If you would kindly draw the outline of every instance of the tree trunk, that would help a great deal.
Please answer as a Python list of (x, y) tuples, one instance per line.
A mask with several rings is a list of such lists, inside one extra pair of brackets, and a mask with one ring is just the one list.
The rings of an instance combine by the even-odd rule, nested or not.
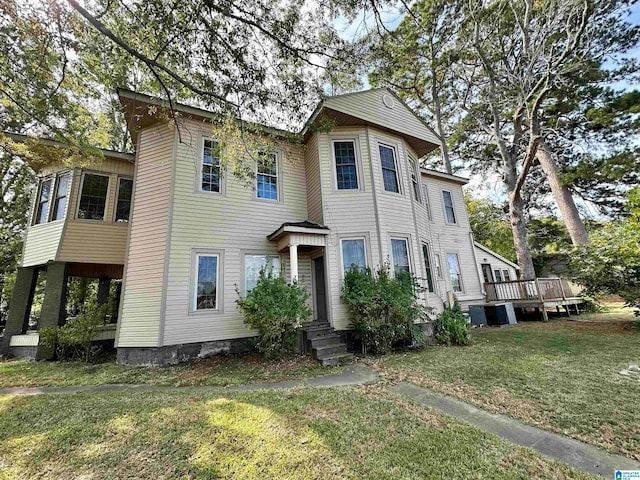
[(589, 240), (587, 231), (577, 209), (569, 188), (562, 184), (558, 174), (558, 166), (548, 146), (543, 142), (539, 147), (536, 156), (546, 176), (561, 215), (574, 245), (582, 245), (588, 243)]
[(448, 150), (448, 146), (446, 142), (446, 138), (443, 125), (440, 95), (436, 85), (435, 79), (432, 83), (432, 97), (433, 99), (437, 133), (441, 142), (441, 149), (442, 159), (447, 173), (452, 175), (452, 168)]
[(509, 211), (510, 221), (517, 259), (522, 279), (529, 280), (535, 278), (535, 272), (527, 237), (527, 227), (525, 222), (524, 209), (524, 202), (521, 197), (519, 192), (513, 192), (510, 187), (509, 198)]

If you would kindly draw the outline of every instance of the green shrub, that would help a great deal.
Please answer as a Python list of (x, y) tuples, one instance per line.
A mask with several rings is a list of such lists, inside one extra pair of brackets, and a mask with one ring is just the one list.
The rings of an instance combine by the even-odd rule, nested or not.
[(457, 299), (452, 307), (446, 307), (433, 323), (434, 327), (434, 335), (437, 343), (444, 345), (468, 345), (470, 342), (470, 326), (465, 317), (461, 309)]
[(368, 269), (361, 271), (353, 269), (346, 273), (342, 291), (342, 298), (348, 306), (353, 327), (362, 340), (363, 353), (386, 354), (397, 346), (410, 344), (422, 346), (426, 341), (423, 331), (413, 322), (426, 319), (426, 309), (416, 301), (417, 283), (414, 276), (408, 273), (391, 278), (388, 265), (383, 265), (375, 273)]
[(296, 330), (302, 322), (306, 321), (310, 318), (312, 313), (306, 302), (309, 295), (307, 291), (296, 283), (288, 284), (283, 277), (276, 277), (271, 274), (266, 275), (261, 270), (257, 284), (244, 298), (240, 297), (236, 302), (241, 312), (245, 317), (244, 323), (250, 328), (258, 331), (257, 349), (267, 358), (275, 358), (290, 355), (295, 352), (297, 335)]
[(55, 349), (56, 357), (60, 360), (66, 360), (79, 359), (83, 361), (88, 362), (95, 358), (100, 350), (99, 346), (92, 344), (92, 342), (98, 332), (105, 324), (106, 311), (107, 307), (104, 305), (90, 305), (85, 308), (78, 317), (69, 319), (63, 326), (51, 328), (43, 328), (39, 330), (40, 341), (42, 345)]

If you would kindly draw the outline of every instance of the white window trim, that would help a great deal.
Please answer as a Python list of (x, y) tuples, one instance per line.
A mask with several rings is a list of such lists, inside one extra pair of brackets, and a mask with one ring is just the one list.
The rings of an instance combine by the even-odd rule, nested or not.
[[(460, 256), (458, 251), (450, 251), (445, 254), (447, 258), (447, 269), (451, 291), (457, 294), (465, 294), (465, 283), (463, 279), (462, 267), (460, 261)], [(459, 271), (460, 291), (453, 291), (453, 285), (451, 279), (451, 273), (449, 265), (448, 256), (451, 255), (456, 255)]]
[[(108, 218), (110, 218), (109, 213), (109, 196), (111, 188), (112, 180), (112, 175), (108, 173), (104, 172), (88, 171), (82, 171), (82, 177), (77, 196), (77, 203), (76, 201), (74, 220), (83, 222), (100, 223), (106, 223)], [(105, 199), (105, 210), (103, 216), (103, 220), (89, 219), (84, 219), (78, 217), (79, 210), (82, 194), (84, 183), (86, 175), (95, 175), (107, 177), (108, 179), (107, 189)]]
[[(502, 273), (503, 281), (511, 281), (512, 280), (510, 271), (508, 270), (510, 269), (502, 269)], [(508, 280), (505, 278), (509, 276)]]
[(438, 252), (434, 254), (434, 258), (436, 269), (436, 274), (438, 279), (443, 280), (444, 280), (441, 258)]
[[(402, 178), (402, 171), (400, 165), (397, 145), (390, 144), (385, 142), (378, 142), (378, 149), (377, 153), (378, 159), (378, 164), (380, 171), (380, 175), (382, 190), (383, 194), (396, 195), (403, 195), (404, 193)], [(383, 171), (382, 162), (380, 154), (380, 147), (382, 146), (391, 149), (394, 153), (394, 162), (396, 174), (396, 180), (398, 188), (398, 192), (387, 191), (384, 184), (384, 178)]]
[(216, 142), (220, 145), (223, 143), (217, 138), (204, 135), (200, 135), (198, 142), (197, 170), (196, 181), (194, 187), (194, 191), (197, 193), (202, 193), (203, 195), (224, 196), (226, 193), (226, 175), (222, 163), (222, 158), (224, 154), (224, 150), (220, 148), (220, 188), (218, 192), (212, 191), (207, 191), (202, 189), (202, 172), (205, 140)]
[[(73, 179), (74, 177), (72, 171), (59, 172), (61, 173), (56, 174), (55, 178), (53, 194), (53, 202), (51, 203), (50, 210), (48, 217), (50, 223), (61, 222), (65, 221), (67, 217), (70, 203), (70, 199), (71, 195)], [(54, 207), (58, 200), (57, 193), (59, 179), (65, 176), (69, 177), (66, 194), (66, 199), (65, 210), (63, 218), (56, 220), (53, 219)]]
[[(458, 213), (456, 210), (454, 197), (452, 191), (444, 189), (443, 188), (441, 197), (442, 199), (443, 212), (444, 216), (444, 221), (446, 225), (458, 225)], [(451, 200), (452, 207), (455, 221), (450, 223), (448, 220), (444, 195), (445, 192), (449, 193)]]
[(243, 297), (247, 295), (246, 284), (246, 256), (255, 256), (278, 257), (280, 260), (280, 264), (281, 270), (279, 273), (280, 276), (286, 276), (284, 261), (283, 257), (279, 253), (269, 252), (250, 250), (241, 250), (241, 279), (241, 293)]
[[(113, 205), (113, 209), (112, 222), (116, 224), (124, 224), (126, 225), (131, 222), (131, 217), (132, 211), (131, 207), (133, 206), (133, 192), (134, 186), (133, 181), (133, 177), (124, 175), (119, 175), (116, 179), (116, 185), (115, 200)], [(117, 207), (119, 199), (120, 187), (120, 180), (128, 180), (132, 181), (132, 197), (130, 200), (130, 205), (129, 218), (127, 222), (118, 222), (116, 219), (117, 211)]]
[[(207, 315), (224, 313), (224, 285), (223, 281), (224, 273), (224, 250), (214, 249), (199, 248), (191, 250), (191, 260), (188, 311), (188, 315)], [(197, 304), (198, 261), (200, 256), (214, 256), (218, 258), (217, 263), (216, 305), (216, 309), (203, 309), (199, 310), (196, 308)]]
[[(409, 180), (411, 188), (411, 196), (413, 201), (419, 204), (422, 204), (422, 194), (421, 181), (419, 171), (418, 160), (412, 155), (408, 154), (407, 158), (409, 174)], [(413, 170), (411, 167), (413, 161)], [(415, 190), (417, 186), (417, 193)], [(416, 199), (416, 192), (418, 197)]]
[[(420, 246), (426, 246), (428, 258), (424, 258), (424, 254), (423, 250), (421, 251), (423, 258), (423, 264), (425, 267), (425, 285), (427, 293), (438, 294), (437, 281), (437, 273), (433, 263), (433, 254), (431, 248), (430, 242), (426, 241), (422, 241)], [(426, 268), (428, 262), (432, 276), (433, 292), (430, 292), (428, 288), (428, 282), (426, 276), (427, 273)]]
[(284, 203), (283, 196), (283, 180), (282, 157), (281, 151), (276, 150), (265, 150), (264, 153), (273, 154), (277, 157), (275, 162), (276, 170), (276, 174), (277, 200), (258, 197), (257, 183), (258, 181), (258, 161), (256, 160), (254, 169), (255, 177), (254, 186), (252, 194), (252, 199), (257, 201), (271, 203)]
[(339, 237), (339, 242), (340, 270), (341, 278), (344, 278), (345, 271), (343, 250), (342, 245), (343, 240), (364, 240), (365, 258), (365, 267), (370, 268), (371, 263), (369, 241), (369, 234), (364, 232), (360, 233), (356, 233), (341, 235)]
[(415, 270), (413, 263), (413, 257), (412, 253), (411, 246), (410, 236), (392, 235), (389, 239), (389, 257), (391, 261), (391, 272), (394, 277), (395, 275), (395, 267), (393, 255), (392, 240), (400, 240), (405, 241), (407, 248), (407, 252), (409, 265), (409, 272), (414, 274)]
[[(53, 195), (55, 195), (56, 179), (56, 175), (48, 175), (41, 178), (39, 181), (36, 193), (35, 201), (32, 214), (32, 218), (31, 225), (36, 227), (50, 223), (50, 217), (52, 210), (51, 208)], [(38, 210), (40, 203), (42, 188), (42, 184), (47, 181), (51, 181), (52, 183), (46, 212), (45, 221), (40, 223), (36, 223), (37, 218)]]
[[(359, 137), (357, 136), (347, 136), (343, 137), (339, 136), (329, 136), (330, 144), (331, 171), (332, 191), (335, 193), (356, 193), (365, 191), (362, 158), (359, 145)], [(354, 145), (354, 149), (358, 187), (357, 189), (338, 189), (337, 180), (337, 168), (334, 145), (337, 142), (352, 142)]]
[(428, 184), (426, 182), (422, 182), (421, 185), (422, 200), (422, 204), (425, 209), (427, 213), (427, 217), (429, 221), (433, 221), (433, 216), (431, 206), (431, 202), (430, 200)]

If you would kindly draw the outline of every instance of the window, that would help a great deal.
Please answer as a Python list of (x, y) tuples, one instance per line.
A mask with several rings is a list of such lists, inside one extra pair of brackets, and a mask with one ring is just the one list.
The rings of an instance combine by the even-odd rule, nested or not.
[(424, 243), (422, 244), (423, 256), (425, 265), (427, 286), (429, 292), (432, 293), (435, 291), (432, 273), (431, 264), (429, 253), (429, 248), (428, 244)]
[(379, 145), (379, 150), (384, 186), (384, 190), (390, 192), (399, 193), (399, 189), (397, 169), (395, 158), (395, 150), (389, 146)]
[(51, 188), (53, 180), (51, 179), (47, 179), (42, 181), (41, 180), (40, 189), (38, 195), (36, 211), (34, 222), (36, 224), (41, 224), (47, 222), (51, 192)]
[(218, 255), (197, 254), (196, 259), (196, 284), (195, 293), (194, 310), (209, 310), (218, 309), (218, 259)]
[(426, 183), (422, 183), (422, 197), (423, 203), (427, 212), (427, 216), (429, 220), (433, 220), (432, 215), (430, 202), (429, 200), (428, 187)]
[(281, 270), (281, 260), (279, 255), (245, 255), (245, 293), (246, 293), (253, 289), (257, 284), (260, 272), (263, 268), (266, 274), (271, 274), (276, 277), (280, 276)]
[(505, 269), (504, 271), (503, 269), (503, 277), (504, 281), (511, 281), (510, 274), (509, 270)]
[(397, 275), (404, 272), (410, 272), (410, 267), (408, 249), (408, 244), (406, 239), (391, 239), (391, 247), (393, 270), (394, 274)]
[(443, 274), (440, 257), (437, 253), (434, 257), (435, 261), (436, 269), (436, 271), (438, 278), (442, 279), (443, 278)]
[(67, 197), (68, 189), (70, 181), (70, 175), (66, 174), (58, 177), (56, 187), (54, 209), (51, 218), (52, 221), (61, 220), (65, 218), (66, 209), (67, 201)]
[(462, 288), (461, 273), (457, 254), (447, 254), (447, 258), (450, 276), (452, 289), (455, 292), (462, 292)]
[(116, 222), (125, 223), (129, 221), (133, 184), (133, 180), (122, 178), (119, 180), (116, 207), (116, 213), (115, 220)]
[(355, 141), (334, 141), (333, 144), (335, 160), (337, 187), (338, 190), (351, 190), (359, 188), (358, 181), (356, 157), (355, 145)]
[(81, 196), (79, 204), (77, 217), (81, 219), (104, 220), (105, 209), (107, 192), (109, 183), (109, 176), (93, 174), (85, 174), (84, 177)]
[(211, 192), (220, 192), (220, 175), (221, 171), (220, 162), (220, 143), (209, 139), (204, 139), (203, 144), (201, 171), (201, 190)]
[(272, 200), (278, 200), (278, 182), (277, 161), (277, 157), (275, 153), (269, 153), (261, 152), (258, 154), (259, 158), (257, 164), (257, 198)]
[(446, 218), (446, 222), (450, 224), (456, 224), (456, 219), (455, 212), (451, 192), (447, 191), (443, 191), (443, 198)]
[(412, 157), (409, 157), (409, 161), (411, 172), (411, 178), (413, 189), (414, 197), (416, 202), (420, 203), (420, 185), (418, 181), (416, 162)]
[(503, 280), (501, 270), (497, 269), (495, 269), (494, 272), (494, 274), (496, 282), (502, 282)]
[(353, 239), (342, 239), (341, 242), (343, 268), (343, 272), (346, 273), (353, 269), (363, 272), (367, 266), (366, 255), (365, 238), (355, 238)]

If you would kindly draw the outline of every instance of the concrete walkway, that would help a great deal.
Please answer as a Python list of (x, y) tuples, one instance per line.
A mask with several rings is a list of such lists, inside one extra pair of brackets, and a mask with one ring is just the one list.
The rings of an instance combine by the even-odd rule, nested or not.
[(48, 387), (13, 387), (0, 389), (0, 395), (39, 395), (46, 394), (55, 395), (85, 393), (103, 393), (147, 391), (151, 392), (218, 391), (222, 389), (237, 391), (245, 391), (295, 388), (299, 386), (320, 387), (330, 387), (371, 384), (377, 382), (378, 376), (376, 371), (364, 365), (353, 364), (346, 367), (342, 373), (328, 375), (300, 380), (294, 380), (275, 383), (260, 383), (230, 387), (212, 386), (187, 386), (183, 387), (165, 386), (157, 386), (141, 384), (113, 384), (78, 386)]
[(503, 415), (495, 414), (479, 409), (461, 401), (409, 383), (401, 383), (396, 386), (390, 387), (390, 391), (409, 397), (418, 403), (441, 411), (453, 417), (457, 420), (474, 426), (486, 432), (496, 435), (516, 444), (530, 448), (548, 457), (561, 461), (582, 471), (611, 478), (616, 470), (640, 470), (640, 464), (622, 456), (610, 454), (594, 446), (586, 444), (570, 438), (527, 425), (519, 421)]

